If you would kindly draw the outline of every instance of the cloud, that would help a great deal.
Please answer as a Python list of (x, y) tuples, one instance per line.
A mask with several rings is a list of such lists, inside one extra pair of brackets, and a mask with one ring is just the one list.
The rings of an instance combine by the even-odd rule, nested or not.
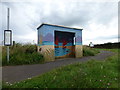
[[(6, 8), (9, 7), (11, 11), (10, 14), (10, 29), (14, 30), (13, 31), (13, 36), (14, 34), (13, 40), (18, 41), (25, 42), (30, 41), (31, 43), (34, 39), (37, 43), (37, 29), (36, 31), (37, 26), (41, 24), (42, 23), (48, 23), (62, 25), (68, 26), (72, 27), (83, 28), (83, 42), (86, 42), (83, 44), (88, 44), (88, 43), (90, 39), (97, 43), (96, 40), (97, 39), (99, 40), (101, 36), (104, 37), (111, 37), (118, 34), (117, 23), (117, 2), (83, 2), (79, 2), (79, 0), (60, 1), (56, 0), (52, 1), (40, 0), (41, 1), (33, 2), (3, 2), (2, 5), (2, 27), (1, 31), (2, 30), (6, 29), (6, 18), (7, 12)], [(105, 39), (106, 38), (102, 38), (105, 40), (102, 43), (106, 42)], [(116, 41), (117, 39), (116, 37), (116, 40), (110, 40), (112, 41)]]

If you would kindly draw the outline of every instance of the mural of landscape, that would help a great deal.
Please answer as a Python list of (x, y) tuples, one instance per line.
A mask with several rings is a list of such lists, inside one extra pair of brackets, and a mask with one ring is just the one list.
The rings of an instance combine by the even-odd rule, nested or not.
[(75, 36), (75, 34), (74, 33), (62, 32), (56, 31), (55, 34), (55, 56), (58, 57), (62, 57), (60, 56), (65, 57), (70, 56), (68, 57), (73, 56), (73, 47), (74, 49), (73, 45), (74, 47), (73, 42), (74, 42), (73, 39)]

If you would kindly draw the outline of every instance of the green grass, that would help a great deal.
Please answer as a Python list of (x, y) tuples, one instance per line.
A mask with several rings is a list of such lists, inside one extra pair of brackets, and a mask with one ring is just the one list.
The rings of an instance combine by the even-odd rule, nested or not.
[(16, 44), (15, 46), (11, 46), (10, 49), (10, 60), (11, 61), (7, 62), (6, 49), (8, 47), (4, 46), (2, 47), (3, 51), (2, 49), (2, 64), (3, 66), (8, 65), (18, 65), (29, 64), (42, 63), (44, 60), (43, 56), (39, 53), (37, 51), (37, 46), (36, 45), (26, 44), (27, 45)]
[(83, 47), (83, 56), (94, 56), (99, 53), (99, 49), (92, 48), (84, 46)]
[[(44, 62), (44, 57), (39, 53), (37, 51), (37, 46), (35, 45), (28, 44), (22, 45), (18, 43), (16, 44), (15, 45), (10, 47), (10, 59), (9, 63), (7, 60), (6, 49), (8, 47), (4, 46), (2, 48), (2, 64), (3, 66), (14, 65), (18, 65), (29, 64), (33, 64), (44, 63), (45, 61)], [(93, 48), (85, 47), (84, 45), (83, 50), (83, 56), (93, 56), (97, 54), (98, 52), (99, 54), (99, 50), (97, 50)]]
[(115, 50), (111, 50), (117, 53), (113, 56), (106, 59), (102, 61), (92, 60), (86, 61), (88, 62), (83, 62), (69, 65), (65, 66), (64, 66), (60, 68), (55, 69), (50, 72), (48, 72), (37, 77), (35, 77), (31, 79), (30, 78), (24, 81), (23, 81), (16, 83), (12, 84), (14, 85), (8, 84), (3, 83), (3, 88), (118, 88), (118, 56), (117, 49)]
[(103, 50), (110, 51), (118, 53), (118, 52), (120, 49), (100, 49), (96, 48), (96, 50), (100, 51), (98, 50)]

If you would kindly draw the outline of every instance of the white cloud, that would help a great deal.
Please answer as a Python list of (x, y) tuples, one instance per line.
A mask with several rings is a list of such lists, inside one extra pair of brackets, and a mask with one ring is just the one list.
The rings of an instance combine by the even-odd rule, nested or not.
[[(113, 36), (117, 36), (118, 32), (118, 19), (117, 12), (118, 14), (117, 5), (117, 0), (114, 0), (114, 2), (99, 2), (99, 3), (93, 0), (92, 1), (90, 0), (82, 1), (84, 0), (70, 0), (66, 1), (60, 0), (62, 1), (54, 0), (46, 0), (48, 1), (45, 0), (27, 1), (22, 0), (22, 2), (17, 2), (13, 0), (13, 2), (9, 2), (9, 0), (3, 2), (2, 5), (2, 24), (3, 26), (1, 30), (7, 29), (6, 28), (6, 8), (9, 7), (10, 7), (11, 10), (10, 27), (13, 31), (13, 40), (22, 42), (31, 41), (32, 43), (33, 39), (37, 42), (37, 31), (36, 29), (38, 25), (44, 22), (47, 23), (62, 25), (79, 28), (83, 28), (83, 44), (89, 44), (90, 40), (91, 41), (94, 43), (105, 43), (109, 41), (110, 42), (115, 42), (117, 41), (117, 37), (116, 39), (114, 38), (112, 39)], [(92, 2), (87, 2), (90, 1)]]
[[(89, 24), (89, 28), (86, 28), (90, 30), (83, 30), (83, 41), (85, 41), (84, 44), (88, 44), (88, 43), (92, 42), (96, 44), (98, 43), (102, 43), (105, 42), (103, 43), (108, 42), (118, 42), (118, 37), (117, 39), (118, 35), (118, 24), (117, 20), (119, 19), (115, 18), (111, 21), (113, 22), (111, 22), (107, 25), (100, 24), (92, 23)], [(115, 36), (117, 37), (112, 37)]]
[(32, 43), (34, 42), (32, 41), (37, 42), (37, 31), (32, 31), (31, 33), (24, 35), (14, 35), (14, 38), (16, 38), (17, 42), (22, 43), (26, 43), (31, 42)]

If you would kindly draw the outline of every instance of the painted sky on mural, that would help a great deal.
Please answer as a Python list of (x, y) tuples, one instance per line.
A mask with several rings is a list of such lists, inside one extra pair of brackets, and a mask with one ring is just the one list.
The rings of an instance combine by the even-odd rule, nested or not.
[[(4, 37), (3, 36), (3, 30), (7, 29), (6, 28), (6, 21), (7, 9), (5, 8), (9, 7), (11, 11), (10, 12), (10, 29), (14, 30), (13, 31), (13, 40), (17, 41), (15, 42), (20, 42), (24, 43), (31, 42), (33, 43), (33, 39), (36, 44), (37, 42), (37, 30), (36, 28), (42, 23), (47, 23), (61, 25), (72, 27), (81, 28), (83, 28), (83, 44), (87, 44), (87, 45), (91, 42), (93, 42), (95, 44), (111, 42), (117, 42), (118, 40), (118, 0), (103, 0), (103, 2), (99, 2), (102, 0), (95, 1), (97, 0), (42, 0), (36, 1), (38, 0), (30, 1), (32, 0), (27, 1), (25, 0), (21, 0), (21, 2), (16, 1), (12, 0), (5, 0), (0, 3), (0, 18), (1, 16), (0, 21), (2, 21), (0, 29), (1, 30), (0, 36)], [(9, 2), (9, 1), (13, 1), (14, 2)]]

